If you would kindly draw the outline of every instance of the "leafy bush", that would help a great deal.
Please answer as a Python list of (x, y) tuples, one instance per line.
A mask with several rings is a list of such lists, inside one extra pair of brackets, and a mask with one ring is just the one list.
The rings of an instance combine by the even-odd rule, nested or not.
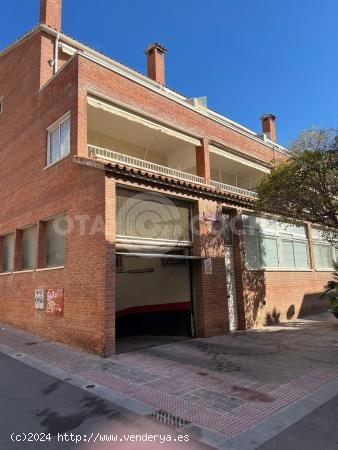
[(327, 283), (326, 288), (325, 294), (327, 297), (329, 299), (332, 311), (338, 313), (338, 262), (337, 260), (334, 264), (333, 280), (331, 280)]

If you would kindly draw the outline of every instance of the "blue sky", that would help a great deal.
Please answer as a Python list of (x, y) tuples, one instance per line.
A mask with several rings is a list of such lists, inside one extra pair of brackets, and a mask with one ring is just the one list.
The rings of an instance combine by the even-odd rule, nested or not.
[[(166, 85), (191, 97), (207, 95), (209, 107), (254, 130), (260, 131), (260, 115), (264, 112), (273, 112), (277, 117), (277, 129), (278, 141), (285, 145), (304, 128), (312, 126), (337, 127), (338, 84), (338, 0), (281, 0), (277, 1), (255, 0), (171, 0), (167, 2), (156, 0), (63, 0), (63, 31), (143, 73), (146, 69), (144, 49), (151, 41), (159, 42), (168, 48), (166, 59)], [(13, 0), (1, 4), (1, 21), (0, 48), (6, 46), (38, 22), (39, 0)]]

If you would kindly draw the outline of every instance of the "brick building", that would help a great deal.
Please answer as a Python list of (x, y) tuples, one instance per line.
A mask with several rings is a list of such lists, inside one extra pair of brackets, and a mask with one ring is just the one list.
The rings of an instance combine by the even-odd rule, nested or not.
[(61, 32), (61, 0), (41, 0), (39, 24), (0, 53), (0, 321), (41, 335), (104, 355), (114, 352), (116, 340), (124, 336), (147, 335), (208, 336), (256, 326), (321, 310), (325, 305), (320, 295), (331, 271), (332, 249), (321, 241), (319, 231), (310, 227), (288, 227), (280, 220), (252, 215), (256, 183), (271, 167), (272, 160), (287, 158), (287, 150), (276, 142), (275, 117), (271, 114), (262, 115), (262, 133), (258, 134), (208, 109), (204, 98), (190, 99), (166, 87), (164, 65), (166, 48), (154, 43), (146, 49), (148, 77), (105, 56)]

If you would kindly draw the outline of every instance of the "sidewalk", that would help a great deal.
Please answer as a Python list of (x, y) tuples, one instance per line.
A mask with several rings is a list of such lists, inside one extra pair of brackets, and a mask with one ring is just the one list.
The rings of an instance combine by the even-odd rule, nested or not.
[[(94, 384), (93, 392), (143, 416), (155, 416), (157, 420), (181, 427), (196, 439), (218, 448), (236, 448), (237, 443), (241, 443), (241, 448), (256, 448), (293, 423), (286, 420), (285, 409), (298, 406), (297, 413), (290, 417), (298, 420), (338, 393), (338, 322), (327, 313), (321, 315), (256, 331), (242, 332), (205, 339), (196, 339), (140, 350), (103, 359), (60, 344), (54, 343), (4, 325), (0, 327), (0, 350), (40, 370), (85, 388), (90, 384)], [(320, 397), (311, 400), (316, 391)], [(280, 422), (271, 422), (276, 416)]]

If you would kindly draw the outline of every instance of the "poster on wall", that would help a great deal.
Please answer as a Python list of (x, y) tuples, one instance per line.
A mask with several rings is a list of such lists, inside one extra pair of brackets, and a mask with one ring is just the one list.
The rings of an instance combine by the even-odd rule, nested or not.
[(45, 305), (45, 290), (43, 289), (35, 289), (35, 309), (38, 310), (43, 310)]
[(64, 289), (47, 289), (46, 294), (47, 303), (46, 304), (46, 313), (47, 315), (56, 316), (63, 316), (64, 306)]

